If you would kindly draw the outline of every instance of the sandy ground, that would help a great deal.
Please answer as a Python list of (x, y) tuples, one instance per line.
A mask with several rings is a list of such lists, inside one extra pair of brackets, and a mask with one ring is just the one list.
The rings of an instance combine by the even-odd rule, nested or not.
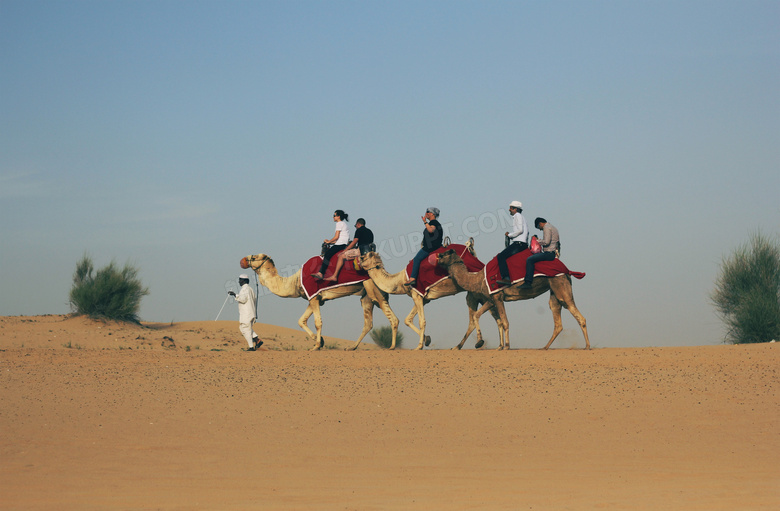
[[(776, 345), (581, 350), (445, 351), (379, 351), (370, 340), (354, 353), (335, 349), (308, 353), (311, 343), (298, 331), (267, 325), (256, 325), (267, 350), (247, 353), (233, 321), (143, 325), (126, 325), (59, 316), (0, 317), (0, 510), (524, 510), (630, 509), (635, 510), (770, 510), (780, 509), (780, 347)], [(346, 341), (325, 339), (331, 348), (351, 345)], [(176, 347), (163, 347), (172, 338)]]

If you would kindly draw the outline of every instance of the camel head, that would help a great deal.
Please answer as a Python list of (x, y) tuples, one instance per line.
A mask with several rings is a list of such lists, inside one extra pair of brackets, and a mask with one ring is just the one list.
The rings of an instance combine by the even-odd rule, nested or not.
[(376, 252), (371, 251), (364, 254), (360, 256), (360, 261), (362, 268), (366, 270), (381, 269), (383, 268), (383, 263), (380, 255)]
[(437, 264), (447, 268), (453, 264), (459, 263), (463, 263), (461, 258), (453, 249), (449, 249), (436, 255), (436, 260)]
[(273, 262), (270, 257), (264, 254), (257, 254), (244, 257), (240, 260), (240, 264), (241, 268), (246, 269), (250, 268), (257, 272), (267, 261), (273, 264)]

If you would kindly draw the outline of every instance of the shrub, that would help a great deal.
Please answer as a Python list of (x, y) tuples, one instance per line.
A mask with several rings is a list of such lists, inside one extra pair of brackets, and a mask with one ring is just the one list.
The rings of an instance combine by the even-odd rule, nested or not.
[[(392, 327), (388, 326), (384, 326), (372, 330), (370, 334), (375, 344), (385, 349), (389, 349), (392, 344)], [(397, 332), (396, 339), (396, 348), (400, 348), (403, 340), (403, 335), (401, 332)]]
[(95, 272), (92, 260), (85, 254), (78, 263), (73, 276), (73, 283), (69, 297), (71, 309), (74, 313), (98, 319), (109, 319), (139, 323), (138, 314), (141, 298), (149, 293), (138, 278), (138, 270), (127, 263), (121, 270), (112, 262), (107, 266)]
[(751, 236), (749, 242), (737, 248), (733, 254), (722, 262), (720, 272), (711, 299), (719, 315), (727, 326), (726, 341), (734, 344), (767, 342), (776, 339), (780, 339), (780, 242), (776, 239), (770, 239), (757, 233)]

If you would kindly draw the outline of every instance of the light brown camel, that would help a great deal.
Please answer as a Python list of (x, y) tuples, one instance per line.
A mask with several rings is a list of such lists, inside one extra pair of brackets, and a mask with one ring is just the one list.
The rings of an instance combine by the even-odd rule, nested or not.
[[(316, 343), (312, 350), (319, 350), (325, 345), (322, 336), (322, 320), (320, 307), (326, 301), (353, 295), (359, 295), (363, 311), (364, 322), (362, 331), (355, 345), (347, 349), (356, 350), (365, 336), (373, 328), (373, 308), (375, 304), (379, 306), (389, 320), (392, 330), (392, 343), (395, 345), (399, 321), (389, 306), (387, 294), (378, 289), (379, 288), (369, 279), (360, 283), (336, 287), (324, 290), (308, 301), (308, 306), (297, 323)], [(255, 271), (261, 283), (277, 296), (288, 298), (306, 298), (306, 294), (301, 284), (300, 269), (293, 275), (288, 277), (280, 276), (271, 258), (263, 253), (246, 257), (241, 260), (241, 267), (245, 269), (251, 268)], [(314, 314), (316, 334), (309, 329), (306, 322)]]
[(521, 281), (493, 294), (489, 292), (483, 272), (469, 272), (462, 260), (452, 249), (437, 255), (437, 263), (446, 269), (457, 285), (475, 294), (481, 300), (488, 300), (477, 314), (477, 322), (481, 314), (492, 304), (499, 316), (499, 333), (501, 340), (501, 344), (498, 349), (510, 349), (508, 330), (509, 325), (505, 309), (504, 302), (532, 299), (550, 290), (549, 306), (552, 312), (554, 320), (554, 330), (552, 336), (547, 344), (543, 349), (548, 349), (563, 329), (561, 318), (561, 310), (563, 306), (568, 309), (581, 327), (586, 343), (586, 349), (590, 349), (590, 345), (584, 316), (580, 313), (575, 304), (569, 275), (561, 275), (553, 277), (537, 276), (533, 279), (532, 288), (527, 290), (520, 289)]
[[(390, 274), (385, 270), (380, 255), (375, 252), (370, 252), (361, 256), (361, 265), (368, 273), (372, 280), (380, 290), (390, 294), (406, 294), (414, 300), (414, 306), (403, 322), (420, 336), (419, 344), (415, 349), (420, 350), (430, 342), (430, 337), (425, 335), (426, 322), (424, 312), (424, 305), (433, 300), (463, 292), (464, 289), (456, 285), (451, 278), (446, 278), (440, 281), (430, 288), (424, 297), (404, 284), (408, 280), (403, 270), (395, 274)], [(466, 299), (469, 312), (469, 322), (468, 329), (457, 349), (461, 348), (472, 331), (476, 328), (478, 338), (474, 348), (480, 348), (484, 343), (478, 321), (477, 311), (484, 302), (478, 300), (477, 296), (468, 292)], [(413, 318), (419, 314), (419, 328), (413, 324)], [(498, 322), (498, 314), (491, 311)], [(391, 349), (395, 347), (394, 342)]]

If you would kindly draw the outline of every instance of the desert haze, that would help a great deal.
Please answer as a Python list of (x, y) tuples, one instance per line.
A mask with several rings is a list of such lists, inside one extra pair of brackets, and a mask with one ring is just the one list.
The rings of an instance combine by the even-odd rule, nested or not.
[[(507, 510), (623, 509), (628, 510), (774, 510), (780, 508), (780, 407), (777, 388), (780, 351), (777, 344), (672, 348), (513, 350), (467, 350), (383, 351), (367, 340), (354, 353), (341, 350), (353, 342), (325, 337), (328, 350), (309, 352), (312, 343), (299, 331), (258, 323), (256, 330), (265, 343), (259, 352), (246, 352), (235, 321), (131, 325), (65, 316), (0, 317), (0, 399), (0, 509), (7, 510)], [(438, 340), (435, 346), (454, 347), (460, 339)]]

